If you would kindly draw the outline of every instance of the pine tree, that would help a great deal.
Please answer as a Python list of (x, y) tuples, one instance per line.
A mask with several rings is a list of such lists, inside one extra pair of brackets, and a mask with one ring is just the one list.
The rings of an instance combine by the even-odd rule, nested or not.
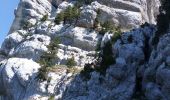
[(47, 14), (45, 15), (41, 18), (42, 23), (43, 22), (46, 21), (48, 18), (48, 14)]
[(65, 10), (64, 15), (64, 23), (66, 23), (66, 21), (70, 24), (71, 24), (71, 20), (73, 15), (72, 11), (72, 7), (70, 6)]
[(63, 22), (64, 18), (64, 13), (63, 12), (59, 13), (56, 17), (54, 21), (55, 23), (56, 24), (60, 24), (62, 20)]
[(56, 57), (58, 46), (59, 48), (58, 43), (59, 45), (60, 41), (58, 37), (55, 37), (50, 43), (47, 47), (48, 48), (48, 52), (45, 52), (41, 57), (38, 63), (40, 63), (41, 67), (39, 70), (39, 72), (38, 76), (41, 81), (47, 80), (47, 78), (48, 68), (54, 66), (55, 64), (53, 61)]
[(111, 33), (115, 32), (115, 27), (114, 26), (111, 22), (107, 21), (105, 22), (100, 26), (102, 26), (102, 30), (98, 33), (103, 35), (107, 32), (111, 32)]
[(77, 65), (73, 56), (72, 58), (68, 59), (66, 64), (68, 68), (69, 67), (70, 68), (76, 66)]

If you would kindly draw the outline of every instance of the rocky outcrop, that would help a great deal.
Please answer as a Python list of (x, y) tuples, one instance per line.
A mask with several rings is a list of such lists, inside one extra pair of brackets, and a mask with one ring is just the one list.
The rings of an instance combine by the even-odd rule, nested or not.
[(18, 58), (11, 58), (3, 62), (1, 65), (0, 72), (1, 75), (0, 80), (0, 85), (1, 89), (0, 93), (3, 95), (2, 100), (21, 100), (19, 99), (28, 100), (46, 100), (55, 92), (59, 94), (57, 95), (56, 93), (56, 99), (59, 98), (61, 98), (61, 96), (65, 89), (67, 84), (68, 84), (70, 79), (69, 78), (73, 75), (65, 73), (67, 72), (66, 68), (62, 67), (62, 68), (53, 69), (53, 71), (48, 74), (49, 78), (47, 83), (47, 81), (39, 83), (40, 81), (38, 80), (37, 73), (39, 68), (40, 68), (39, 64), (36, 63), (31, 60)]
[(155, 23), (155, 18), (158, 13), (159, 6), (160, 4), (159, 0), (98, 0), (99, 3), (102, 3), (110, 7), (118, 9), (127, 10), (131, 12), (137, 12), (142, 15), (141, 16), (141, 17), (143, 21), (146, 21), (150, 23)]
[[(112, 51), (116, 55), (115, 59), (115, 63), (107, 67), (105, 76), (99, 72), (94, 70), (94, 71), (90, 73), (90, 79), (86, 80), (79, 74), (71, 72), (64, 66), (52, 68), (48, 74), (49, 79), (46, 81), (39, 81), (37, 77), (37, 69), (41, 67), (36, 63), (34, 61), (23, 58), (12, 58), (5, 60), (1, 62), (0, 73), (1, 73), (0, 82), (1, 89), (0, 93), (5, 95), (1, 98), (5, 100), (10, 99), (16, 100), (20, 99), (24, 99), (29, 100), (29, 99), (42, 100), (47, 99), (52, 97), (56, 99), (68, 100), (72, 99), (77, 100), (86, 100), (84, 99), (92, 100), (96, 99), (111, 100), (113, 99), (120, 100), (124, 99), (129, 100), (134, 99), (138, 99), (161, 100), (169, 100), (169, 83), (168, 79), (169, 75), (168, 69), (169, 63), (168, 50), (169, 38), (169, 34), (164, 35), (161, 39), (156, 49), (152, 48), (150, 41), (156, 30), (155, 26), (151, 25), (147, 25), (142, 28), (132, 30), (128, 32), (123, 33), (121, 39), (117, 40), (115, 44), (112, 47)], [(104, 44), (110, 40), (112, 35), (107, 34), (103, 37), (102, 44)], [(70, 50), (79, 51), (79, 50), (75, 48), (70, 47), (69, 46)], [(60, 45), (60, 48), (64, 47), (64, 45)], [(146, 50), (152, 52), (146, 52)], [(10, 90), (12, 91), (7, 91), (6, 89)], [(147, 48), (149, 44), (149, 48)], [(17, 88), (17, 92), (15, 91)]]
[[(146, 59), (145, 56), (146, 56), (144, 51), (143, 50), (149, 41), (145, 41), (147, 40), (147, 38), (151, 39), (151, 37), (154, 33), (156, 29), (152, 26), (148, 26), (150, 27), (146, 27), (134, 30), (124, 33), (121, 39), (116, 42), (113, 46), (113, 52), (117, 55), (115, 59), (116, 60), (115, 64), (109, 66), (106, 71), (106, 75), (103, 76), (103, 75), (98, 72), (95, 71), (91, 73), (91, 77), (89, 81), (83, 81), (78, 75), (72, 82), (68, 87), (66, 94), (63, 95), (63, 100), (68, 100), (72, 99), (77, 100), (86, 100), (84, 99), (92, 100), (96, 100), (100, 99), (105, 100), (131, 100), (136, 98), (134, 97), (133, 97), (138, 90), (137, 89), (138, 73), (137, 73), (141, 66), (146, 65), (143, 63)], [(129, 41), (128, 37), (132, 37), (132, 41)], [(148, 35), (147, 31), (148, 32), (150, 33)], [(81, 87), (82, 88), (77, 88), (77, 87)], [(137, 98), (140, 99), (140, 96)], [(152, 100), (154, 99), (149, 99)]]
[(33, 89), (29, 90), (31, 86), (36, 86), (32, 84), (36, 83), (35, 82), (34, 79), (36, 76), (38, 69), (39, 68), (40, 68), (39, 64), (36, 63), (30, 60), (17, 58), (11, 58), (1, 63), (0, 71), (1, 75), (0, 79), (1, 89), (5, 91), (1, 92), (3, 96), (2, 99), (7, 100), (13, 100), (24, 99), (24, 94), (26, 97), (26, 91), (30, 91), (29, 92), (27, 95), (27, 96), (33, 93), (34, 93), (34, 91)]
[[(137, 99), (142, 100), (148, 99), (149, 100), (170, 100), (169, 69), (170, 64), (169, 49), (170, 36), (169, 33), (161, 37), (157, 47), (153, 46), (151, 43), (156, 30), (156, 26), (149, 24), (139, 25), (145, 22), (155, 23), (155, 17), (158, 13), (158, 6), (160, 5), (158, 0), (97, 0), (87, 5), (80, 6), (80, 16), (75, 25), (63, 24), (56, 25), (54, 22), (54, 17), (59, 13), (65, 10), (69, 6), (73, 6), (76, 2), (73, 0), (64, 1), (60, 0), (21, 0), (15, 13), (16, 16), (9, 33), (1, 47), (0, 54), (0, 94), (3, 100), (46, 100), (50, 99), (61, 100), (133, 100)], [(49, 52), (49, 45), (53, 40), (55, 38), (59, 38), (60, 42), (57, 46), (58, 50), (54, 54), (58, 58), (54, 59), (55, 65), (47, 69), (47, 80), (40, 80), (39, 78), (40, 68), (42, 68), (39, 63), (42, 55)], [(96, 18), (102, 23), (108, 21), (117, 26), (121, 26), (122, 29), (136, 28), (121, 34), (121, 37), (113, 42), (113, 37), (118, 34), (114, 33), (107, 33), (103, 36), (99, 34), (99, 30), (93, 28)], [(102, 61), (102, 57), (96, 58), (97, 54), (103, 54), (106, 46), (108, 42), (112, 43), (110, 50), (106, 53), (112, 52), (109, 56), (115, 59), (111, 65), (105, 66), (94, 66)], [(66, 65), (69, 58), (75, 58), (76, 66), (72, 68), (68, 68)], [(48, 18), (44, 21), (40, 21), (41, 18), (48, 13)], [(89, 70), (82, 69), (85, 64), (90, 65)], [(98, 45), (101, 49), (100, 53), (95, 51)], [(30, 26), (26, 29), (22, 26), (29, 23)], [(106, 68), (104, 75), (101, 71), (102, 67)], [(86, 74), (81, 74), (84, 70)]]
[(168, 33), (161, 38), (159, 43), (156, 49), (156, 50), (153, 51), (147, 66), (146, 67), (144, 75), (143, 85), (144, 91), (146, 91), (145, 95), (146, 95), (148, 99), (153, 100), (158, 100), (163, 99), (161, 100), (166, 100), (170, 99), (169, 81), (170, 70), (169, 69), (169, 49), (170, 49), (168, 45), (169, 45), (170, 41), (169, 42), (170, 34)]
[[(99, 20), (102, 22), (106, 21), (110, 21), (117, 26), (121, 26), (123, 28), (127, 29), (136, 27), (144, 22), (155, 23), (155, 18), (158, 13), (158, 9), (160, 4), (158, 0), (131, 0), (98, 0), (89, 5), (82, 8), (80, 20), (78, 24), (79, 25), (85, 27), (92, 27), (94, 20), (96, 16), (95, 11), (96, 13), (98, 9), (101, 10), (101, 15), (100, 13)], [(45, 1), (39, 0), (22, 0), (19, 4), (17, 10), (15, 10), (15, 19), (13, 23), (9, 32), (9, 34), (17, 30), (22, 28), (24, 21), (28, 21), (34, 25), (36, 22), (36, 20), (38, 20), (43, 17), (43, 15), (47, 14), (52, 17), (55, 17), (56, 13), (56, 12), (60, 12), (60, 10), (64, 9), (69, 5), (71, 5), (75, 2), (71, 0), (70, 1), (69, 3), (65, 2), (60, 1), (62, 0), (43, 0)]]
[(52, 4), (47, 0), (41, 1), (43, 0), (21, 0), (17, 8), (14, 12), (15, 16), (15, 18), (12, 25), (10, 30), (9, 33), (10, 35), (10, 33), (15, 31), (16, 30), (21, 29), (25, 22), (29, 21), (33, 26), (36, 22), (36, 20), (38, 20), (43, 17), (43, 15), (47, 14), (50, 15), (51, 15), (55, 8), (54, 9), (54, 5), (53, 7)]

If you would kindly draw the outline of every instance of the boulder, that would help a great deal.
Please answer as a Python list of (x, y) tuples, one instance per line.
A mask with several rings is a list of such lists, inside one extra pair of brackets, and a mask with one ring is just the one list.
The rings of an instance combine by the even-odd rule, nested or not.
[[(1, 74), (0, 81), (1, 79), (0, 83), (3, 91), (4, 88), (5, 90), (5, 92), (3, 92), (4, 97), (2, 97), (6, 100), (6, 99), (11, 100), (17, 100), (22, 98), (23, 100), (24, 94), (22, 94), (26, 92), (25, 88), (29, 89), (32, 82), (35, 82), (36, 75), (37, 73), (39, 68), (40, 68), (39, 64), (36, 63), (31, 60), (18, 58), (10, 58), (1, 65), (0, 72)], [(29, 91), (30, 93), (34, 91), (36, 89), (34, 88), (30, 88), (33, 90)], [(31, 94), (26, 94), (29, 95)]]

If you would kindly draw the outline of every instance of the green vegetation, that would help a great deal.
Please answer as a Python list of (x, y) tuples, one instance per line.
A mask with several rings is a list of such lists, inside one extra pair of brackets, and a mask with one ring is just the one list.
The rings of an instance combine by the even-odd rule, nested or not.
[(54, 21), (55, 23), (56, 24), (60, 24), (63, 20), (64, 22), (64, 13), (62, 12), (60, 13), (56, 16)]
[(78, 7), (74, 6), (73, 7), (69, 6), (64, 12), (59, 13), (56, 17), (54, 22), (56, 23), (54, 24), (61, 24), (59, 23), (63, 21), (65, 25), (67, 23), (72, 24), (75, 20), (75, 24), (76, 23), (80, 15), (80, 11)]
[(94, 0), (84, 0), (84, 1), (86, 5), (90, 5)]
[(96, 70), (92, 67), (94, 65), (92, 64), (85, 64), (84, 68), (80, 73), (81, 77), (86, 81), (90, 79), (91, 77), (90, 73)]
[(55, 95), (51, 95), (48, 100), (55, 100)]
[(94, 0), (77, 0), (77, 2), (81, 7), (84, 3), (86, 5), (90, 5)]
[(100, 32), (99, 30), (99, 34), (103, 35), (107, 32), (112, 33), (116, 32), (117, 33), (121, 33), (120, 27), (118, 27), (114, 26), (111, 22), (107, 21), (102, 24), (101, 25), (102, 28)]
[(101, 43), (102, 39), (103, 38), (99, 39), (96, 47), (96, 51), (95, 49), (96, 52), (101, 50)]
[(26, 22), (22, 22), (22, 24), (21, 24), (23, 29), (26, 30), (27, 30), (32, 27), (34, 26), (29, 22), (27, 20)]
[[(116, 56), (112, 51), (112, 46), (115, 41), (116, 40), (121, 37), (119, 36), (121, 35), (115, 35), (117, 36), (113, 36), (112, 40), (108, 41), (103, 48), (99, 48), (100, 46), (100, 41), (98, 45), (99, 45), (99, 46), (97, 50), (100, 52), (96, 57), (97, 58), (97, 62), (89, 64), (87, 64), (84, 66), (84, 70), (82, 70), (80, 74), (81, 74), (82, 78), (85, 80), (89, 80), (91, 76), (90, 75), (91, 72), (95, 71), (99, 72), (103, 75), (107, 74), (106, 73), (107, 68), (111, 65), (115, 63), (115, 56)], [(114, 33), (116, 34), (120, 34), (120, 32), (116, 32), (118, 33)]]
[(117, 40), (121, 38), (121, 34), (122, 34), (121, 30), (118, 26), (117, 28), (113, 28), (115, 29), (111, 31), (113, 31), (112, 44), (116, 42)]
[(98, 9), (96, 13), (97, 13), (97, 15), (94, 21), (93, 29), (97, 29), (100, 24), (99, 18), (98, 20), (100, 13), (101, 15), (101, 11)]
[(71, 68), (67, 68), (67, 73), (77, 74), (81, 72), (81, 69), (75, 68), (77, 67), (73, 67)]
[(47, 20), (48, 18), (48, 14), (44, 15), (41, 19), (41, 22), (43, 22)]
[(58, 14), (57, 15), (55, 18), (54, 22), (56, 23), (54, 24), (60, 24), (62, 21), (65, 25), (67, 23), (71, 25), (72, 23), (73, 25), (73, 21), (75, 26), (77, 23), (77, 21), (80, 15), (80, 9), (78, 9), (82, 6), (84, 5), (82, 4), (87, 4), (85, 5), (92, 4), (90, 3), (94, 1), (92, 0), (83, 0), (85, 1), (81, 0), (77, 0), (76, 4), (72, 7), (70, 6), (63, 12), (61, 12)]
[[(115, 56), (116, 56), (112, 51), (112, 46), (117, 40), (117, 39), (121, 38), (121, 33), (122, 33), (120, 29), (120, 27), (114, 27), (110, 22), (106, 22), (102, 25), (102, 29), (99, 33), (103, 35), (107, 32), (109, 32), (113, 34), (113, 36), (111, 40), (106, 43), (105, 44), (103, 48), (99, 47), (101, 46), (101, 40), (99, 40), (97, 45), (96, 48), (96, 52), (99, 52), (99, 54), (96, 54), (97, 62), (89, 64), (87, 64), (84, 66), (84, 70), (80, 71), (82, 72), (80, 73), (83, 78), (83, 79), (88, 80), (89, 80), (91, 76), (90, 77), (90, 72), (96, 71), (102, 73), (100, 74), (105, 75), (106, 73), (106, 69), (111, 65), (115, 63)], [(130, 41), (132, 41), (131, 39)]]
[(102, 49), (102, 53), (100, 53), (99, 58), (102, 58), (101, 62), (99, 62), (100, 66), (95, 68), (97, 69), (96, 70), (102, 74), (105, 75), (106, 71), (106, 70), (109, 66), (110, 65), (115, 63), (115, 59), (114, 55), (112, 51), (112, 42), (110, 41), (108, 41)]
[(55, 65), (56, 64), (52, 61), (56, 58), (58, 57), (56, 55), (57, 51), (59, 42), (59, 38), (57, 37), (53, 39), (52, 40), (48, 46), (47, 49), (48, 47), (48, 52), (45, 52), (41, 57), (39, 61), (39, 64), (41, 65), (41, 69), (40, 67), (38, 77), (41, 81), (47, 80), (47, 74), (50, 66), (51, 67)]
[(68, 58), (66, 65), (68, 65), (66, 66), (70, 68), (76, 66), (77, 64), (75, 61), (74, 57), (73, 57), (69, 59)]

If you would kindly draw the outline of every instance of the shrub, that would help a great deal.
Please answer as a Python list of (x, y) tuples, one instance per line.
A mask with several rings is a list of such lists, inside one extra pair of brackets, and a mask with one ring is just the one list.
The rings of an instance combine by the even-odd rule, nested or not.
[(59, 45), (60, 41), (59, 37), (56, 37), (53, 39), (52, 40), (48, 46), (47, 47), (51, 54), (52, 54), (56, 53), (58, 48), (59, 48), (58, 43)]
[(98, 20), (100, 13), (101, 15), (101, 12), (98, 8), (97, 13), (97, 15), (94, 21), (93, 28), (94, 29), (98, 28), (98, 27), (100, 24), (99, 18)]
[(47, 14), (45, 15), (41, 18), (42, 23), (43, 22), (46, 21), (48, 18), (48, 14)]
[(61, 21), (64, 21), (64, 25), (67, 21), (70, 25), (75, 19), (77, 21), (80, 15), (80, 11), (78, 7), (74, 6), (74, 7), (69, 6), (64, 12), (59, 13), (56, 17), (54, 21), (56, 24), (60, 24)]
[(81, 69), (74, 67), (70, 68), (68, 68), (67, 71), (67, 73), (77, 74), (81, 72)]
[(77, 0), (77, 2), (75, 4), (76, 7), (81, 8), (79, 7), (83, 6), (83, 0)]
[(56, 24), (60, 24), (64, 19), (64, 13), (62, 12), (60, 13), (56, 16), (54, 21), (55, 23)]
[(47, 47), (48, 48), (48, 52), (45, 52), (41, 57), (38, 63), (42, 66), (41, 67), (39, 70), (38, 78), (42, 81), (47, 80), (47, 76), (48, 70), (49, 67), (54, 66), (55, 63), (53, 63), (53, 59), (57, 58), (56, 57), (57, 49), (58, 49), (59, 39), (58, 37), (55, 37), (50, 43)]
[(121, 39), (121, 33), (122, 33), (120, 28), (118, 27), (114, 29), (113, 34), (114, 32), (112, 39), (112, 43), (115, 43), (117, 39), (118, 40), (120, 37)]
[(66, 64), (68, 68), (69, 67), (70, 68), (76, 66), (77, 64), (75, 61), (74, 57), (68, 59)]
[(94, 29), (98, 28), (98, 26), (100, 23), (98, 19), (99, 18), (95, 18), (93, 26), (93, 30)]
[(65, 10), (64, 15), (64, 23), (68, 22), (70, 24), (75, 20), (77, 20), (80, 15), (80, 10), (76, 7), (75, 6), (73, 7), (70, 6)]
[(46, 67), (41, 67), (39, 70), (38, 74), (37, 78), (38, 77), (40, 81), (44, 81), (47, 80), (47, 75), (48, 71), (47, 71)]
[(27, 20), (26, 22), (22, 22), (22, 27), (24, 30), (28, 30), (30, 28), (34, 26), (29, 22)]
[(101, 23), (102, 28), (100, 32), (98, 33), (102, 35), (103, 35), (107, 32), (113, 33), (113, 32), (117, 31), (117, 29), (111, 22), (108, 21), (104, 22), (102, 25)]
[(55, 100), (55, 95), (51, 95), (48, 100)]
[(96, 50), (94, 51), (100, 51), (101, 49), (101, 40), (98, 40), (96, 47)]
[(115, 59), (112, 51), (112, 45), (111, 41), (108, 41), (102, 49), (102, 53), (99, 55), (102, 59), (100, 63), (99, 61), (100, 65), (100, 67), (96, 67), (96, 70), (102, 74), (105, 75), (106, 71), (106, 70), (109, 66), (110, 65), (115, 63)]
[(85, 63), (84, 68), (80, 73), (81, 77), (86, 81), (90, 79), (91, 78), (90, 73), (94, 71), (94, 68), (92, 68), (93, 64), (86, 64)]
[(85, 0), (85, 4), (89, 5), (90, 4), (94, 1), (92, 0)]
[(77, 3), (82, 6), (84, 4), (89, 5), (95, 0), (83, 0), (85, 1), (81, 0), (77, 0)]

